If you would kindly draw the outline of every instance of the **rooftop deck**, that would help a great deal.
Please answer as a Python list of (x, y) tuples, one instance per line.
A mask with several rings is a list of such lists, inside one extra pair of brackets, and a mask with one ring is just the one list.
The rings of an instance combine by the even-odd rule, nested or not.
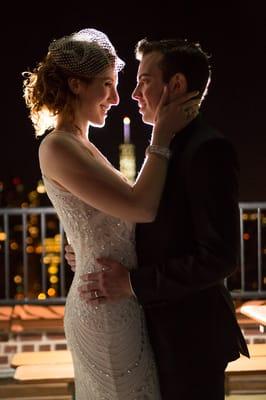
[[(15, 370), (11, 367), (11, 361), (16, 353), (25, 352), (46, 352), (60, 350), (67, 350), (67, 346), (64, 334), (63, 322), (64, 310), (64, 306), (56, 305), (16, 305), (12, 306), (0, 306), (0, 379), (0, 398), (7, 400), (23, 399), (24, 400), (72, 400), (73, 388), (67, 381), (62, 380), (48, 383), (32, 382), (25, 385), (14, 380), (14, 374)], [(266, 333), (260, 328), (261, 324), (256, 320), (242, 313), (243, 305), (238, 302), (236, 309), (237, 317), (240, 325), (248, 342), (251, 346), (256, 343), (266, 343)], [(266, 364), (265, 366), (265, 374), (257, 377), (258, 381), (253, 377), (253, 386), (263, 388), (265, 394), (256, 393), (256, 397), (249, 397), (246, 392), (245, 397), (238, 397), (235, 393), (229, 396), (227, 400), (266, 400), (266, 391), (264, 382), (266, 382)], [(255, 305), (254, 300), (250, 303), (246, 304), (250, 310), (250, 305)], [(258, 300), (259, 304), (266, 304), (266, 301)], [(247, 377), (244, 377), (245, 384), (247, 384)], [(70, 368), (70, 366), (65, 366), (65, 368)]]

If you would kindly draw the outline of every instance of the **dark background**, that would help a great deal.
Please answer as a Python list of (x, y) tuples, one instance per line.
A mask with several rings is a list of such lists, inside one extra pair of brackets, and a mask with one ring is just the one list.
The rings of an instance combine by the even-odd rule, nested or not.
[(241, 169), (240, 178), (240, 201), (266, 201), (266, 154), (265, 99), (266, 95), (265, 74), (265, 49), (266, 27), (263, 1), (244, 2), (231, 0), (232, 2), (218, 2), (184, 1), (148, 3), (125, 2), (121, 7), (115, 2), (50, 2), (6, 4), (7, 10), (1, 17), (1, 130), (0, 181), (8, 182), (15, 176), (19, 176), (29, 189), (33, 188), (40, 177), (37, 155), (38, 144), (22, 96), (22, 72), (35, 66), (46, 53), (49, 43), (54, 39), (81, 29), (90, 27), (104, 31), (110, 38), (120, 55), (127, 63), (125, 70), (120, 75), (119, 89), (121, 101), (119, 106), (113, 108), (103, 129), (91, 129), (91, 139), (114, 164), (118, 166), (118, 146), (123, 140), (123, 117), (127, 114), (131, 119), (131, 138), (136, 147), (138, 169), (141, 163), (151, 128), (142, 123), (137, 106), (129, 96), (135, 87), (137, 66), (134, 55), (134, 49), (136, 42), (144, 37), (151, 39), (181, 37), (200, 42), (204, 50), (210, 54), (213, 71), (209, 93), (203, 104), (202, 110), (208, 120), (234, 143), (238, 151)]

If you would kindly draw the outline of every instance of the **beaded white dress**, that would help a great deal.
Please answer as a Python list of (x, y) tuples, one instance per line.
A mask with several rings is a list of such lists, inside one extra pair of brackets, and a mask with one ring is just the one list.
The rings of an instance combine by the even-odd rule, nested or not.
[(77, 289), (84, 282), (80, 280), (80, 276), (88, 272), (92, 272), (100, 269), (95, 260), (100, 256), (112, 258), (120, 262), (129, 269), (136, 268), (135, 238), (134, 224), (120, 220), (104, 213), (88, 205), (70, 193), (63, 190), (48, 178), (43, 176), (44, 183), (49, 197), (56, 210), (61, 221), (69, 241), (74, 249), (76, 257), (76, 271), (67, 298), (65, 310), (64, 325), (68, 345), (72, 355), (74, 367), (76, 400), (160, 400), (159, 388), (156, 369), (153, 356), (146, 331), (143, 309), (134, 297), (115, 303), (92, 306), (80, 299)]

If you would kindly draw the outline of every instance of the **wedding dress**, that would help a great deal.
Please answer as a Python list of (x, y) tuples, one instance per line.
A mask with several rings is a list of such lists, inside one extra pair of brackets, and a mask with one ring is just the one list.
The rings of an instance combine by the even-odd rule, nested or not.
[(120, 220), (104, 213), (86, 204), (69, 192), (65, 191), (51, 180), (43, 176), (44, 183), (49, 197), (62, 223), (68, 239), (74, 249), (76, 258), (76, 271), (67, 298), (65, 309), (64, 325), (67, 342), (72, 355), (74, 367), (76, 400), (160, 400), (159, 388), (156, 369), (153, 356), (147, 334), (143, 310), (135, 297), (125, 299), (116, 303), (104, 304), (97, 306), (90, 305), (80, 298), (78, 292), (78, 287), (84, 283), (79, 277), (84, 274), (102, 269), (96, 261), (97, 257), (107, 257), (119, 261), (130, 270), (137, 266), (134, 239), (135, 235), (133, 223)]

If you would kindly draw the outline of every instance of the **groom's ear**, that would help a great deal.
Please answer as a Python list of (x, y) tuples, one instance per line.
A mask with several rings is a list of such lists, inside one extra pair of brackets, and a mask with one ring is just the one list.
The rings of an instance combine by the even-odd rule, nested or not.
[(175, 98), (184, 94), (187, 92), (187, 80), (184, 74), (179, 72), (175, 74), (171, 77), (171, 78), (168, 85), (169, 89), (169, 95), (170, 99)]

